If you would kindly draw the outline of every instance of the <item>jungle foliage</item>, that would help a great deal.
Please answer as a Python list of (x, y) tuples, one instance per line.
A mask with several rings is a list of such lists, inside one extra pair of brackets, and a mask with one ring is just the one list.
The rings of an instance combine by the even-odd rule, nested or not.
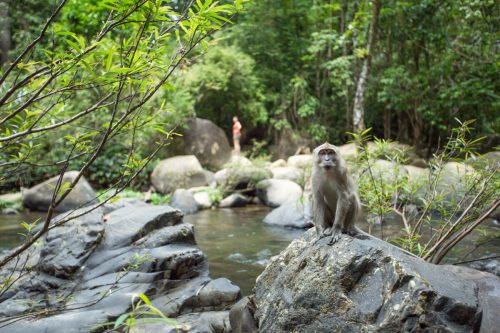
[[(265, 128), (277, 132), (287, 127), (316, 143), (327, 139), (331, 142), (346, 142), (349, 138), (346, 132), (353, 130), (353, 112), (357, 92), (364, 95), (364, 121), (378, 137), (396, 140), (415, 145), (426, 150), (428, 156), (449, 135), (456, 119), (477, 119), (476, 128), (479, 136), (489, 136), (484, 144), (491, 147), (498, 144), (500, 96), (498, 28), (500, 24), (500, 4), (492, 0), (437, 1), (433, 0), (388, 1), (349, 0), (263, 0), (249, 2), (244, 12), (238, 16), (234, 25), (217, 35), (225, 55), (194, 59), (188, 70), (191, 76), (210, 76), (209, 81), (191, 91), (191, 97), (195, 99), (194, 112), (209, 118), (222, 126), (228, 123), (226, 111), (218, 113), (210, 110), (224, 102), (232, 103), (227, 112), (252, 120), (246, 124), (248, 132), (257, 120), (265, 121)], [(238, 52), (247, 54), (238, 56), (251, 72), (245, 75), (245, 82), (238, 77), (244, 70), (234, 73), (220, 62)], [(360, 91), (359, 83), (368, 56), (370, 56), (366, 87)], [(222, 80), (211, 73), (211, 65), (219, 68), (227, 79)], [(258, 112), (261, 102), (268, 117)], [(244, 83), (245, 89), (235, 84), (234, 79)], [(371, 39), (371, 25), (378, 23)], [(240, 101), (247, 103), (247, 108), (238, 107)]]

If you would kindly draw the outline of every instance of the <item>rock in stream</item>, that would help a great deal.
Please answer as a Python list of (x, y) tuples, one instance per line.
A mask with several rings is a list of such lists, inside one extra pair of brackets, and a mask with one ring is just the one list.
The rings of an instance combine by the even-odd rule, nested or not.
[[(182, 213), (168, 206), (156, 206), (143, 205), (122, 207), (104, 215), (104, 210), (100, 208), (52, 229), (37, 246), (27, 251), (17, 260), (11, 261), (0, 273), (0, 281), (10, 278), (15, 283), (0, 295), (0, 332), (5, 333), (38, 333), (46, 332), (57, 333), (90, 332), (96, 325), (115, 320), (120, 315), (130, 311), (132, 294), (146, 293), (155, 306), (168, 317), (190, 326), (190, 332), (229, 332), (228, 309), (241, 298), (240, 288), (223, 278), (213, 280), (209, 277), (207, 259), (196, 244), (192, 225), (182, 222)], [(134, 328), (134, 332), (176, 332), (173, 328), (163, 323), (143, 325)], [(69, 213), (75, 216), (83, 211)], [(60, 215), (58, 221), (68, 215)]]

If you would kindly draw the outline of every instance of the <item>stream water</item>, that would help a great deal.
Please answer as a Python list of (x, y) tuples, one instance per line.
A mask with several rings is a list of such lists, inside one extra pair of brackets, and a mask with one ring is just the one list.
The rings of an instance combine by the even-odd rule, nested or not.
[[(210, 274), (211, 278), (226, 277), (242, 288), (242, 294), (247, 295), (251, 293), (257, 276), (261, 273), (270, 257), (276, 255), (282, 250), (294, 239), (302, 235), (304, 230), (293, 229), (271, 226), (262, 222), (265, 215), (272, 210), (268, 207), (251, 205), (243, 208), (231, 209), (204, 210), (194, 214), (185, 216), (184, 221), (194, 225), (196, 241), (209, 260)], [(31, 222), (44, 215), (40, 213), (23, 213), (15, 216), (0, 215), (0, 249), (12, 248), (22, 242), (20, 221)], [(448, 262), (461, 259), (474, 248), (473, 241), (478, 238), (478, 234), (467, 237), (447, 258)], [(470, 256), (465, 259), (488, 257), (498, 255), (500, 251), (500, 240), (497, 239), (480, 247)], [(402, 224), (395, 219), (384, 224), (383, 239), (393, 239), (401, 235)], [(374, 236), (381, 237), (382, 228), (373, 225), (372, 232)], [(485, 224), (486, 230), (499, 230), (491, 224)], [(361, 229), (368, 231), (368, 224), (360, 224)]]

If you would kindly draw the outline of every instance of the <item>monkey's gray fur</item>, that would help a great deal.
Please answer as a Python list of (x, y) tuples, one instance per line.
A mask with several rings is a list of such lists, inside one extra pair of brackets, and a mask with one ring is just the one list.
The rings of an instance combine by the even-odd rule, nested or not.
[(332, 244), (340, 238), (341, 233), (345, 233), (353, 236), (362, 231), (354, 226), (361, 212), (361, 206), (356, 187), (354, 182), (348, 171), (345, 160), (340, 156), (337, 147), (328, 143), (324, 143), (313, 150), (313, 164), (311, 180), (313, 219), (319, 238), (331, 236), (329, 243)]

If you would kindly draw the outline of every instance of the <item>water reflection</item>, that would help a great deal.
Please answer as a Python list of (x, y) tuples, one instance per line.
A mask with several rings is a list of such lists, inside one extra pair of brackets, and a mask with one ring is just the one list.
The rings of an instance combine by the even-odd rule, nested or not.
[(38, 212), (24, 212), (14, 215), (0, 215), (0, 249), (9, 249), (14, 247), (20, 244), (23, 239), (21, 235), (24, 231), (21, 225), (21, 222), (32, 223), (43, 218), (45, 214)]
[(211, 278), (226, 277), (242, 288), (243, 294), (250, 294), (255, 282), (255, 278), (262, 272), (270, 257), (277, 254), (293, 240), (303, 234), (304, 230), (290, 229), (266, 225), (262, 221), (265, 215), (271, 212), (269, 208), (261, 206), (248, 206), (244, 208), (212, 210), (207, 210), (191, 215), (186, 215), (184, 221), (194, 225), (197, 242), (209, 260)]

